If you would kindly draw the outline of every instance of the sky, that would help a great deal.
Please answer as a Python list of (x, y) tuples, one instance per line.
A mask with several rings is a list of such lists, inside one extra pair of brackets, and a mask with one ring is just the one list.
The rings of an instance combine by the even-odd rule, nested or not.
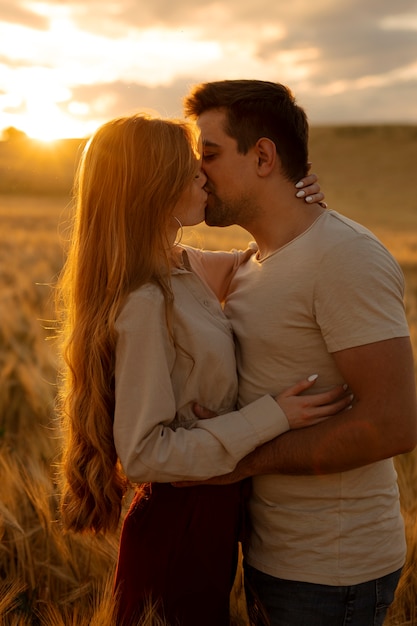
[(62, 137), (85, 137), (110, 118), (150, 108), (165, 116), (182, 117), (182, 99), (193, 84), (214, 80), (241, 78), (254, 78), (284, 83), (292, 89), (299, 104), (305, 108), (312, 125), (339, 124), (417, 124), (417, 0), (242, 0), (47, 0), (38, 2), (30, 0), (0, 0), (0, 131), (13, 126), (32, 137), (47, 140)]

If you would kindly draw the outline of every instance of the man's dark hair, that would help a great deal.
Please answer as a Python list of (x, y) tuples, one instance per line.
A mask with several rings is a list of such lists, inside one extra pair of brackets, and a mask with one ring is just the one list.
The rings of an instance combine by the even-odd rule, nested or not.
[(289, 88), (282, 84), (257, 80), (226, 80), (205, 83), (195, 86), (184, 101), (184, 110), (187, 117), (198, 118), (203, 112), (213, 109), (223, 109), (226, 114), (225, 132), (237, 141), (238, 151), (244, 154), (262, 137), (266, 137), (274, 142), (285, 173), (289, 180), (295, 182), (307, 174), (308, 168), (308, 121), (305, 111), (297, 104), (294, 96)]

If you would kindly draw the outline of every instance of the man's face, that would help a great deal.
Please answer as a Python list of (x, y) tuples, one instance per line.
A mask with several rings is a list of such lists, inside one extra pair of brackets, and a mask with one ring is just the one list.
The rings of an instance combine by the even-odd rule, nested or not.
[(211, 226), (226, 226), (234, 224), (246, 226), (248, 222), (256, 213), (256, 206), (253, 200), (253, 183), (257, 160), (256, 153), (252, 149), (245, 155), (238, 152), (236, 140), (228, 136), (224, 130), (225, 122), (225, 113), (217, 108), (205, 112), (198, 118), (198, 124), (201, 130), (203, 145), (203, 157), (202, 168), (207, 177), (205, 188), (208, 193), (205, 222)]

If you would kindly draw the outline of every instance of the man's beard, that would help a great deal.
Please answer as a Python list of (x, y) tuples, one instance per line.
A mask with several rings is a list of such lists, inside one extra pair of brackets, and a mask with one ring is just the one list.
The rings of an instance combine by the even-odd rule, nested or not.
[(235, 203), (225, 202), (213, 193), (209, 192), (208, 200), (205, 211), (205, 221), (208, 226), (224, 227), (233, 225), (238, 223), (239, 215), (239, 208)]

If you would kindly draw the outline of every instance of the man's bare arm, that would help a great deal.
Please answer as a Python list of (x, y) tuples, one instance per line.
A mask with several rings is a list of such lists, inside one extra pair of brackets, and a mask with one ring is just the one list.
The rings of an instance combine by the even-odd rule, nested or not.
[(298, 475), (308, 475), (346, 471), (412, 450), (417, 442), (417, 411), (414, 366), (410, 338), (396, 338), (334, 353), (334, 359), (344, 379), (354, 394), (355, 400), (352, 408), (317, 425), (299, 430), (290, 431), (256, 449), (241, 461), (232, 473), (209, 481), (216, 484), (234, 482), (250, 476), (275, 473)]

